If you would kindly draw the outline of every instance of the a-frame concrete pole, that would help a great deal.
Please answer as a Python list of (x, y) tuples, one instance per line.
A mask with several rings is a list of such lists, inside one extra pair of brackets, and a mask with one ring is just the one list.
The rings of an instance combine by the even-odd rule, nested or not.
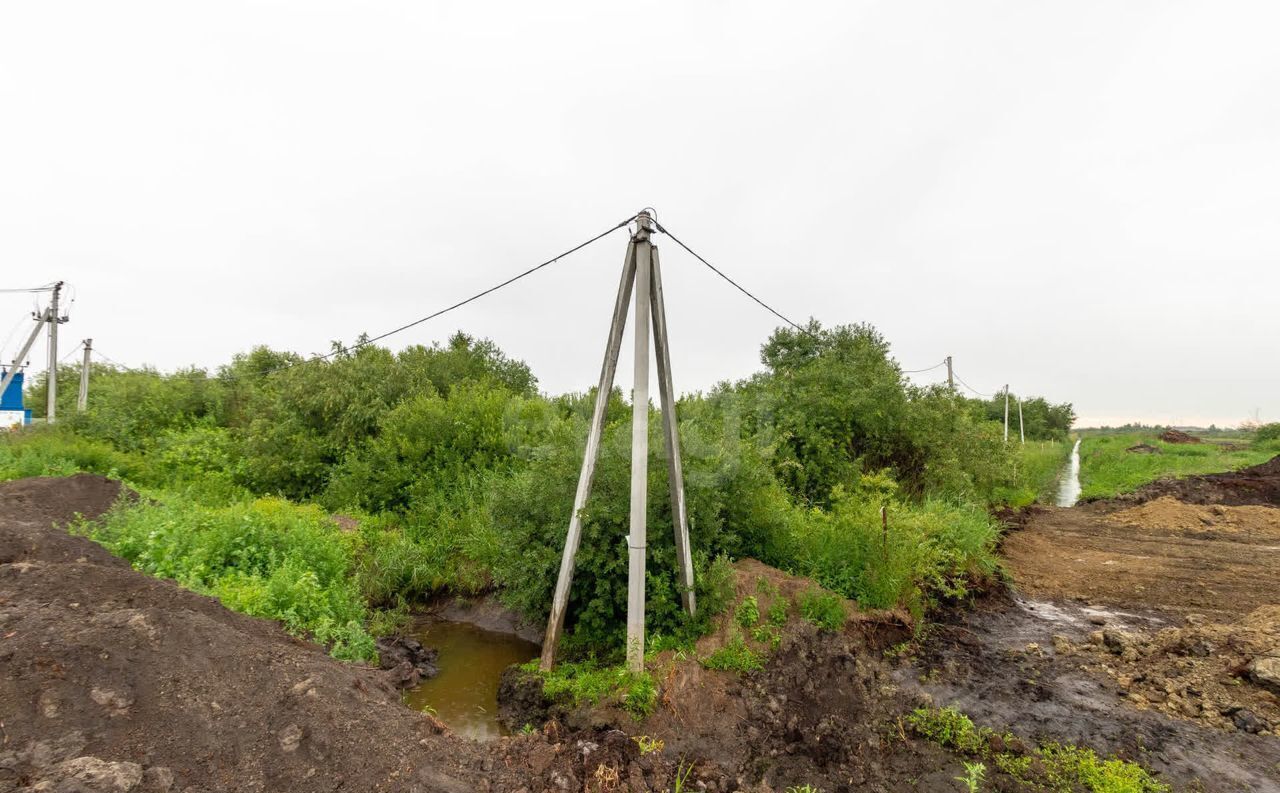
[(636, 242), (628, 244), (608, 338), (581, 470), (568, 529), (558, 577), (541, 653), (540, 668), (549, 672), (554, 663), (556, 650), (563, 628), (572, 579), (574, 562), (581, 538), (582, 520), (581, 516), (589, 495), (598, 459), (607, 406), (612, 389), (636, 271)]

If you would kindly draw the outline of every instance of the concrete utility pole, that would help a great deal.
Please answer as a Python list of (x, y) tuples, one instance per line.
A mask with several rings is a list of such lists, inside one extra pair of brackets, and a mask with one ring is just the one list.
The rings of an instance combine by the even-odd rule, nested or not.
[(626, 660), (628, 668), (635, 672), (643, 671), (645, 608), (645, 574), (647, 543), (648, 426), (648, 386), (652, 264), (651, 223), (647, 213), (637, 218), (636, 247), (633, 413), (630, 508), (630, 529), (628, 537), (629, 559)]
[(627, 665), (632, 672), (644, 670), (645, 571), (647, 546), (648, 400), (649, 333), (652, 320), (658, 367), (658, 382), (667, 455), (679, 580), (684, 608), (691, 617), (695, 612), (694, 584), (674, 393), (671, 378), (669, 343), (657, 250), (650, 239), (655, 226), (649, 213), (643, 211), (636, 216), (637, 228), (629, 243), (615, 305), (582, 466), (539, 663), (544, 671), (552, 668), (567, 609), (576, 553), (581, 540), (582, 520), (597, 464), (607, 404), (612, 387), (631, 295), (635, 292), (636, 327), (635, 344), (630, 525), (628, 534), (629, 564), (628, 568)]
[(5, 392), (21, 367), (24, 360), (37, 339), (43, 323), (47, 321), (48, 313), (47, 308), (45, 313), (41, 315), (32, 314), (37, 323), (29, 337), (14, 359), (7, 372), (0, 381), (0, 395)]
[(952, 356), (948, 355), (945, 359), (947, 371), (947, 380), (949, 389), (954, 391), (955, 389), (953, 370)]
[(53, 287), (51, 302), (49, 310), (48, 331), (48, 360), (46, 423), (51, 424), (55, 423), (56, 417), (57, 374), (58, 357), (57, 352), (57, 328), (65, 319), (59, 316), (59, 299), (63, 282), (59, 281)]
[(1009, 431), (1009, 387), (1007, 383), (1004, 390), (1004, 440), (1007, 444)]
[(1019, 429), (1020, 431), (1020, 442), (1025, 445), (1025, 433), (1023, 421), (1023, 412), (1021, 399), (1020, 396), (1017, 400), (1018, 404)]
[(92, 338), (83, 340), (83, 349), (84, 353), (80, 381), (79, 391), (77, 405), (77, 411), (83, 413), (87, 408), (87, 401), (91, 360), (92, 342)]

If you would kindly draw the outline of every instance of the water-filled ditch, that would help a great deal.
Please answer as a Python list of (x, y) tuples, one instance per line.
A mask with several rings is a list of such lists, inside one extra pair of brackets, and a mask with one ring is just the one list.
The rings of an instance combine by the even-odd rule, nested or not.
[(509, 733), (497, 718), (497, 695), (501, 673), (512, 664), (526, 662), (538, 656), (538, 646), (513, 634), (486, 630), (468, 623), (437, 620), (423, 624), (412, 635), (425, 646), (437, 649), (439, 674), (404, 692), (405, 702), (414, 709), (431, 711), (457, 734), (478, 739), (492, 739)]

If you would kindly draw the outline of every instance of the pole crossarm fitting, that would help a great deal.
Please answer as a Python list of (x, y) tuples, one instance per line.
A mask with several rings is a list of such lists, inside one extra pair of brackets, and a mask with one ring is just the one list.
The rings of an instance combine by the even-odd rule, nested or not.
[(635, 216), (636, 228), (627, 246), (579, 478), (541, 653), (540, 667), (548, 672), (553, 666), (566, 615), (576, 553), (581, 540), (583, 516), (596, 471), (609, 396), (612, 390), (629, 307), (634, 292), (635, 326), (630, 529), (627, 538), (628, 553), (627, 666), (633, 671), (642, 671), (644, 661), (645, 571), (647, 543), (648, 440), (650, 331), (653, 339), (669, 482), (680, 591), (683, 608), (691, 617), (697, 612), (674, 390), (671, 377), (670, 352), (658, 250), (650, 241), (656, 223), (648, 210), (643, 210)]

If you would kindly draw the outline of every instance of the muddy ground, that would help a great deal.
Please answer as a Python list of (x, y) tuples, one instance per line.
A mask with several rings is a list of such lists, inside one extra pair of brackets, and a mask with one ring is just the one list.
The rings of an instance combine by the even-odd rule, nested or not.
[[(692, 767), (684, 790), (765, 791), (809, 784), (826, 791), (957, 791), (965, 759), (911, 735), (901, 718), (919, 704), (956, 705), (981, 723), (1028, 740), (1075, 743), (1145, 763), (1178, 791), (1280, 791), (1279, 699), (1252, 670), (1258, 660), (1280, 654), (1272, 516), (1280, 509), (1262, 497), (1280, 483), (1280, 470), (1217, 483), (1212, 478), (1074, 509), (1035, 508), (1004, 541), (1011, 587), (948, 613), (907, 656), (890, 651), (912, 634), (901, 614), (856, 614), (843, 633), (824, 632), (793, 618), (763, 671), (744, 675), (706, 670), (692, 659), (667, 655), (659, 665), (659, 711), (642, 724), (613, 708), (558, 709), (530, 696), (522, 703), (540, 732), (482, 744), (456, 737), (440, 721), (404, 708), (387, 672), (335, 661), (320, 648), (287, 635), (274, 623), (231, 613), (212, 600), (137, 573), (96, 545), (56, 527), (80, 513), (93, 518), (120, 496), (119, 485), (97, 476), (26, 480), (0, 485), (0, 706), (0, 790), (115, 791), (550, 791), (671, 790), (680, 771)], [(738, 564), (739, 595), (756, 594), (764, 613), (774, 590), (791, 600), (811, 584), (747, 560)], [(664, 751), (642, 755), (634, 735), (663, 739)], [(993, 772), (984, 790), (1026, 790)], [(706, 648), (725, 641), (724, 623)]]
[(1266, 679), (1280, 653), (1280, 458), (1244, 471), (1158, 482), (1126, 497), (1068, 508), (1035, 507), (1025, 512), (1002, 544), (1012, 595), (988, 599), (971, 612), (958, 612), (927, 642), (920, 668), (911, 670), (921, 688), (985, 720), (1040, 737), (1077, 742), (1145, 762), (1178, 787), (1203, 791), (1280, 791), (1280, 682)]

